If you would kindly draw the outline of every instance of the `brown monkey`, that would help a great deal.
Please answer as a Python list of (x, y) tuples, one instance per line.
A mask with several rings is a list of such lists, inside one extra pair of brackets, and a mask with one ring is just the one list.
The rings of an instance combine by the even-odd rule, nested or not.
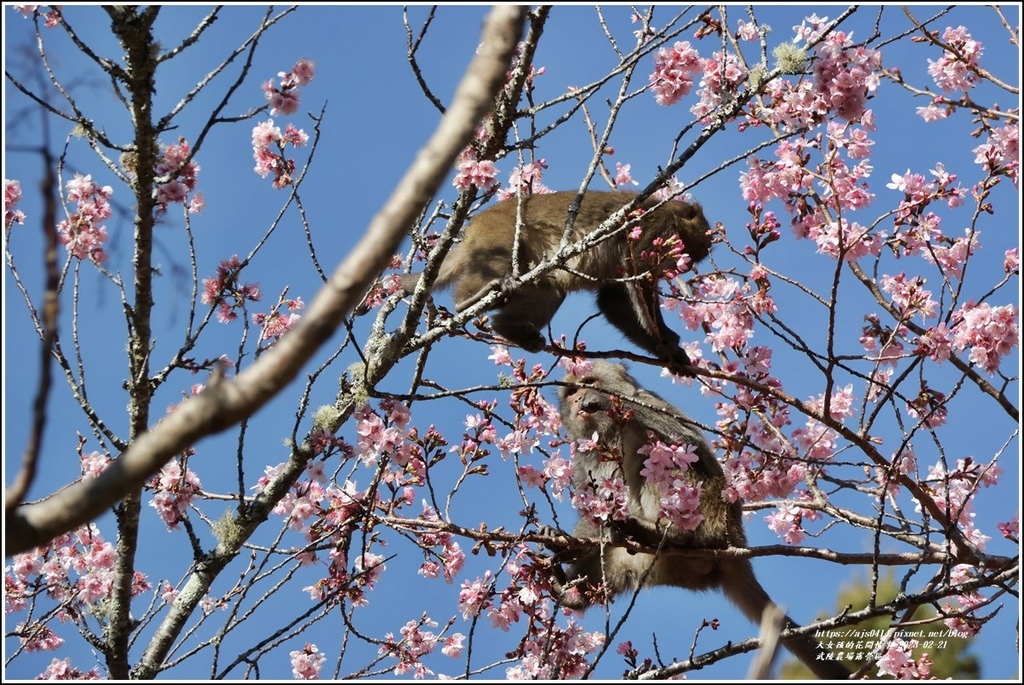
[[(703, 436), (684, 413), (655, 394), (641, 388), (621, 364), (595, 360), (591, 372), (581, 376), (567, 374), (559, 393), (561, 417), (569, 439), (595, 442), (596, 450), (578, 446), (573, 457), (575, 491), (591, 491), (606, 478), (618, 478), (625, 483), (627, 519), (606, 529), (587, 516), (581, 516), (573, 534), (577, 538), (591, 539), (626, 534), (654, 547), (664, 539), (670, 548), (742, 548), (747, 546), (740, 502), (727, 503), (721, 495), (726, 483), (724, 472)], [(669, 585), (699, 591), (720, 589), (753, 622), (759, 623), (765, 608), (774, 604), (756, 578), (748, 558), (700, 558), (666, 554), (631, 553), (622, 547), (606, 546), (577, 553), (561, 552), (569, 560), (568, 572), (557, 563), (552, 584), (556, 598), (567, 607), (583, 610), (604, 596), (608, 599), (641, 586)], [(697, 459), (672, 476), (700, 488), (699, 511), (704, 517), (693, 530), (683, 531), (659, 513), (663, 490), (643, 473), (647, 456), (639, 452), (653, 438), (671, 445), (693, 445)], [(822, 647), (812, 636), (798, 635), (786, 639), (783, 644), (821, 679), (846, 679), (851, 673), (840, 661), (817, 659)], [(787, 615), (784, 628), (799, 627)]]
[[(657, 200), (647, 199), (626, 226), (642, 226), (640, 238), (631, 241), (623, 231), (570, 259), (535, 282), (512, 289), (507, 285), (511, 277), (519, 200), (513, 197), (475, 215), (465, 229), (462, 241), (445, 257), (433, 287), (438, 290), (454, 285), (455, 308), (461, 312), (498, 286), (508, 291), (490, 322), (494, 330), (513, 343), (533, 353), (545, 347), (543, 331), (569, 292), (584, 290), (596, 291), (599, 310), (634, 343), (665, 361), (674, 373), (692, 375), (689, 358), (680, 345), (680, 337), (663, 322), (658, 294), (658, 280), (665, 271), (674, 267), (677, 259), (645, 260), (641, 252), (665, 254), (664, 246), (658, 251), (657, 242), (678, 238), (693, 264), (707, 257), (711, 247), (710, 228), (699, 204), (671, 201), (651, 211)], [(523, 274), (557, 251), (562, 241), (570, 205), (578, 194), (574, 190), (536, 195), (522, 198), (522, 227), (519, 238), (518, 266)], [(568, 242), (580, 240), (635, 197), (635, 193), (588, 191), (584, 196)], [(407, 294), (412, 292), (420, 276), (412, 274), (402, 282)]]

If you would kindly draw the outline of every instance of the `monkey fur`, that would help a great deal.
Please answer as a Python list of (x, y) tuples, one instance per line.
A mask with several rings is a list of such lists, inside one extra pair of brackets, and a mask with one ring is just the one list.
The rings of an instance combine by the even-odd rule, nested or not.
[[(598, 360), (592, 363), (592, 371), (581, 377), (567, 374), (559, 391), (561, 418), (570, 440), (595, 440), (600, 450), (576, 449), (573, 459), (575, 492), (590, 490), (604, 478), (619, 477), (627, 487), (628, 520), (609, 524), (609, 530), (582, 515), (572, 535), (577, 538), (595, 539), (629, 535), (655, 548), (664, 539), (671, 548), (746, 548), (741, 503), (724, 501), (722, 494), (727, 482), (722, 468), (701, 433), (681, 411), (657, 395), (640, 387), (621, 364)], [(555, 597), (565, 606), (581, 610), (602, 599), (601, 586), (607, 599), (636, 588), (669, 585), (697, 591), (720, 590), (752, 621), (759, 624), (764, 610), (774, 603), (758, 581), (748, 558), (700, 558), (666, 554), (632, 553), (621, 547), (604, 546), (579, 552), (561, 551), (555, 558), (568, 558), (568, 573), (561, 563), (555, 565), (552, 584)], [(697, 458), (681, 476), (692, 486), (701, 485), (699, 509), (704, 518), (693, 531), (682, 532), (658, 515), (661, 492), (642, 475), (646, 457), (637, 451), (649, 443), (648, 433), (667, 444), (690, 444), (696, 447)], [(822, 649), (812, 636), (794, 635), (783, 644), (821, 679), (847, 679), (851, 673), (841, 662), (816, 658)], [(800, 627), (787, 615), (784, 628)]]
[[(668, 240), (677, 235), (693, 265), (706, 257), (711, 249), (710, 227), (699, 204), (671, 200), (650, 211), (657, 201), (649, 198), (641, 204), (642, 218), (627, 221), (626, 226), (642, 225), (641, 238), (630, 242), (626, 230), (567, 260), (535, 282), (508, 289), (512, 274), (519, 199), (511, 198), (475, 215), (465, 229), (463, 238), (444, 259), (433, 289), (453, 287), (456, 311), (464, 311), (497, 286), (509, 291), (490, 321), (494, 331), (527, 351), (538, 352), (546, 343), (542, 333), (570, 291), (596, 291), (597, 305), (606, 318), (635, 344), (666, 362), (670, 371), (680, 375), (692, 375), (690, 359), (680, 345), (680, 336), (666, 325), (660, 310), (657, 282), (666, 269), (674, 268), (676, 260), (664, 259), (658, 264), (637, 266), (634, 259), (643, 251), (651, 252), (655, 239)], [(518, 265), (523, 274), (559, 250), (571, 204), (578, 194), (574, 190), (522, 197), (522, 226), (519, 238)], [(568, 238), (570, 243), (580, 240), (636, 196), (633, 192), (586, 192)], [(420, 277), (414, 273), (402, 281), (407, 294), (414, 290)]]

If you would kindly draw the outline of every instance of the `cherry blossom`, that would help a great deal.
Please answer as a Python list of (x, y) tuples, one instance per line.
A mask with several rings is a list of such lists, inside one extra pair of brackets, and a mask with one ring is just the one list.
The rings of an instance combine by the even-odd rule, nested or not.
[(1003, 358), (1019, 345), (1018, 309), (1012, 304), (994, 307), (986, 303), (978, 304), (968, 303), (954, 312), (955, 331), (952, 345), (958, 352), (970, 348), (970, 361), (980, 366), (989, 374), (994, 374), (999, 367)]
[(25, 214), (20, 210), (14, 208), (20, 200), (22, 195), (20, 182), (16, 180), (11, 180), (5, 179), (5, 193), (4, 197), (5, 219), (5, 228), (9, 230), (15, 223), (20, 224), (24, 224), (25, 218)]
[(461, 160), (457, 164), (458, 173), (453, 180), (453, 185), (461, 192), (465, 192), (473, 186), (482, 191), (488, 191), (498, 185), (497, 177), (498, 171), (493, 161), (487, 160), (479, 161), (475, 158), (475, 154), (470, 151), (461, 155)]
[(319, 679), (319, 675), (326, 658), (319, 650), (315, 644), (310, 643), (306, 643), (302, 650), (294, 650), (289, 653), (293, 675), (297, 679)]
[(937, 60), (928, 59), (928, 72), (938, 86), (945, 92), (960, 90), (965, 93), (972, 90), (978, 79), (976, 69), (984, 48), (979, 41), (974, 40), (962, 25), (955, 28), (947, 27), (943, 32), (942, 41), (953, 50), (944, 50), (943, 56)]
[(185, 469), (176, 461), (171, 461), (165, 465), (151, 483), (155, 493), (149, 505), (156, 509), (158, 514), (167, 526), (169, 530), (173, 530), (184, 517), (189, 505), (201, 490), (202, 486), (198, 476), (191, 469)]
[(114, 192), (110, 186), (100, 186), (93, 182), (91, 175), (76, 173), (73, 179), (67, 182), (67, 202), (76, 204), (76, 210), (57, 225), (58, 237), (71, 255), (79, 259), (89, 259), (97, 263), (105, 262), (107, 256), (104, 247), (108, 236), (106, 227), (99, 224), (113, 215), (109, 202)]
[(258, 283), (245, 284), (238, 282), (238, 276), (244, 266), (236, 254), (230, 258), (222, 261), (217, 269), (216, 276), (203, 279), (203, 294), (201, 300), (204, 304), (216, 305), (218, 318), (223, 323), (229, 323), (237, 318), (236, 310), (244, 308), (247, 301), (255, 302), (260, 300), (261, 295)]
[(656, 102), (660, 105), (673, 105), (690, 92), (693, 86), (693, 78), (702, 71), (699, 55), (688, 41), (677, 42), (670, 48), (659, 48), (655, 57), (655, 67), (649, 78)]

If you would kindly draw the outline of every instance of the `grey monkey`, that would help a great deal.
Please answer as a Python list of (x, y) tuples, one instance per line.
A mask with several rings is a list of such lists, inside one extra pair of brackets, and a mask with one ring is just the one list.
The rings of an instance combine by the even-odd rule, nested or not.
[[(570, 291), (595, 291), (598, 307), (605, 317), (636, 345), (664, 360), (673, 373), (692, 375), (690, 359), (680, 345), (680, 336), (666, 325), (659, 309), (658, 278), (676, 262), (668, 259), (646, 263), (638, 255), (658, 253), (658, 243), (678, 239), (694, 264), (708, 256), (711, 246), (710, 227), (699, 204), (672, 200), (653, 210), (656, 200), (648, 198), (629, 225), (641, 225), (640, 238), (632, 239), (623, 231), (572, 258), (537, 281), (510, 291), (499, 303), (491, 322), (493, 330), (527, 351), (536, 352), (545, 347), (544, 330)], [(474, 216), (464, 230), (462, 241), (446, 255), (432, 288), (438, 290), (453, 287), (456, 311), (463, 311), (512, 276), (512, 254), (518, 217), (522, 216), (517, 258), (523, 273), (557, 252), (561, 245), (570, 206), (577, 194), (574, 190), (546, 194), (535, 194), (522, 198), (521, 216), (517, 198), (507, 199)], [(569, 238), (573, 243), (596, 230), (601, 223), (635, 197), (636, 193), (587, 191), (583, 198)], [(410, 294), (419, 281), (418, 273), (403, 278), (403, 289)]]
[[(620, 477), (627, 487), (627, 520), (608, 532), (586, 516), (581, 516), (572, 535), (585, 540), (626, 534), (655, 548), (664, 538), (670, 547), (702, 549), (747, 546), (740, 502), (727, 503), (721, 495), (726, 483), (724, 472), (703, 436), (683, 412), (655, 394), (640, 387), (623, 365), (604, 361), (594, 361), (590, 372), (582, 376), (567, 374), (559, 390), (561, 419), (570, 440), (594, 440), (600, 449), (576, 449), (574, 457), (574, 486), (578, 493), (609, 477)], [(748, 558), (702, 558), (668, 554), (632, 553), (620, 546), (604, 545), (575, 554), (566, 568), (556, 563), (552, 585), (555, 596), (564, 606), (581, 610), (602, 599), (601, 588), (607, 600), (636, 588), (668, 585), (696, 591), (719, 590), (753, 622), (759, 623), (765, 609), (775, 604), (758, 581)], [(700, 485), (699, 511), (704, 517), (694, 530), (684, 532), (658, 516), (661, 491), (642, 476), (646, 456), (637, 452), (649, 442), (649, 432), (667, 444), (693, 444), (697, 458), (681, 475), (691, 485)], [(820, 659), (821, 645), (810, 635), (793, 635), (782, 643), (821, 679), (847, 679), (852, 674), (840, 661)], [(784, 628), (800, 627), (786, 616)]]

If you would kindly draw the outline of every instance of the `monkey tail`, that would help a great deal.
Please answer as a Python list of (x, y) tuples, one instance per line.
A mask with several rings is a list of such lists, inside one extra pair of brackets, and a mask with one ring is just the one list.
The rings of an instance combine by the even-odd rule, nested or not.
[[(455, 244), (445, 257), (439, 268), (437, 276), (432, 284), (431, 289), (440, 291), (450, 286), (457, 276), (457, 265), (458, 259), (455, 255), (460, 246)], [(412, 293), (418, 285), (422, 274), (420, 273), (402, 274), (400, 279), (404, 293), (407, 295)]]
[[(723, 592), (742, 612), (746, 617), (756, 624), (760, 624), (765, 609), (775, 604), (754, 575), (753, 569), (748, 560), (741, 560), (745, 563), (723, 565)], [(784, 639), (782, 644), (820, 679), (827, 680), (848, 680), (853, 673), (843, 664), (835, 659), (828, 659), (828, 655), (820, 643), (812, 636), (805, 634), (796, 634)], [(800, 628), (798, 624), (786, 614), (783, 629)]]

